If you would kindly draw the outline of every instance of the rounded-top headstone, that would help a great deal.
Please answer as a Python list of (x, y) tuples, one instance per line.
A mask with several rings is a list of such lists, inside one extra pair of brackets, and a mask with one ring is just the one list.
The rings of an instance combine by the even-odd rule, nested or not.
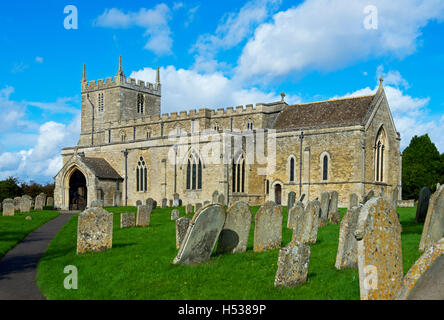
[(427, 187), (423, 187), (420, 191), (417, 209), (416, 212), (415, 222), (417, 223), (421, 223), (425, 221), (429, 204), (431, 193), (430, 189)]

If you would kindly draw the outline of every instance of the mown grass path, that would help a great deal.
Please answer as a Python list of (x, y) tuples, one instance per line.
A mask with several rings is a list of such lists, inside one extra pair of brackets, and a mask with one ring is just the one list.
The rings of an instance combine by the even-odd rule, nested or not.
[[(260, 253), (253, 252), (253, 244), (254, 222), (251, 227), (247, 252), (238, 254), (213, 254), (209, 261), (195, 266), (173, 265), (172, 262), (177, 253), (175, 246), (175, 222), (170, 220), (171, 209), (156, 209), (152, 214), (150, 227), (120, 229), (120, 212), (136, 212), (136, 207), (105, 208), (114, 214), (113, 249), (98, 253), (76, 254), (76, 238), (77, 216), (73, 217), (60, 231), (51, 243), (38, 268), (38, 284), (44, 296), (50, 299), (214, 299), (250, 299), (254, 300), (271, 299), (345, 299), (356, 300), (360, 299), (358, 272), (352, 269), (339, 271), (334, 268), (338, 243), (339, 225), (330, 225), (320, 228), (317, 243), (311, 246), (311, 256), (307, 283), (294, 288), (274, 288), (274, 280), (277, 267), (278, 249)], [(419, 256), (418, 247), (423, 225), (414, 224), (415, 208), (399, 210), (403, 227), (403, 253), (404, 267), (405, 273)], [(78, 290), (64, 290), (63, 281), (66, 276), (63, 272), (66, 265), (75, 265), (78, 270)], [(284, 206), (282, 247), (291, 241), (291, 230), (286, 228), (287, 212)], [(181, 216), (185, 215), (184, 208), (180, 208)], [(256, 212), (259, 207), (253, 207), (251, 211)], [(341, 216), (346, 212), (341, 209)]]

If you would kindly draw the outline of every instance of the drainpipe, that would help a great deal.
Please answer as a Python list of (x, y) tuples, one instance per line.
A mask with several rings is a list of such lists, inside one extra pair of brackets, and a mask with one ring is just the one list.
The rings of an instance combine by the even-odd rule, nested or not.
[(299, 135), (300, 141), (300, 168), (299, 191), (299, 198), (302, 194), (302, 167), (303, 163), (302, 158), (303, 154), (302, 150), (303, 146), (304, 132), (301, 132), (300, 137)]
[(129, 150), (125, 149), (121, 151), (124, 155), (125, 161), (125, 179), (124, 177), (125, 183), (125, 206), (127, 206), (128, 195), (127, 194), (127, 165), (128, 151)]
[(91, 100), (90, 99), (89, 93), (87, 93), (87, 98), (90, 103), (92, 107), (92, 122), (91, 127), (92, 125), (91, 130), (92, 130), (91, 133), (91, 145), (94, 145), (94, 135), (93, 137), (94, 133), (94, 110), (95, 108)]

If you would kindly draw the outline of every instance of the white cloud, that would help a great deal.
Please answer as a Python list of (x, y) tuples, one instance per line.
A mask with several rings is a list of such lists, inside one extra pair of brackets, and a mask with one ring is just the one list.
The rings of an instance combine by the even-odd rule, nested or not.
[(370, 3), (366, 0), (357, 0), (353, 1), (343, 0), (332, 1), (326, 0), (307, 0), (298, 6), (275, 14), (271, 23), (264, 23), (255, 30), (254, 36), (246, 45), (238, 62), (237, 74), (241, 78), (264, 77), (274, 77), (307, 70), (320, 70), (325, 71), (336, 70), (373, 56), (391, 55), (401, 58), (414, 52), (417, 47), (417, 40), (421, 33), (421, 29), (430, 21), (434, 19), (442, 19), (444, 15), (444, 2), (440, 0), (419, 1), (415, 0), (394, 1), (376, 0), (371, 2), (378, 10), (378, 28), (369, 30), (364, 27), (364, 21), (366, 14), (362, 11)]
[(141, 8), (138, 12), (131, 12), (125, 13), (118, 8), (105, 9), (104, 13), (97, 18), (94, 22), (95, 26), (118, 29), (123, 28), (129, 28), (135, 26), (144, 28), (145, 30), (144, 36), (148, 37), (148, 41), (145, 45), (145, 49), (150, 50), (159, 55), (171, 54), (171, 52), (173, 41), (171, 37), (171, 31), (168, 23), (171, 18), (169, 6), (161, 2), (152, 9)]
[[(160, 69), (162, 85), (162, 112), (174, 112), (185, 110), (204, 108), (214, 109), (240, 105), (253, 104), (260, 102), (268, 103), (269, 102), (280, 101), (280, 93), (270, 92), (264, 92), (257, 88), (251, 87), (247, 89), (240, 84), (228, 78), (220, 73), (199, 73), (194, 70), (177, 69), (173, 66)], [(131, 73), (131, 77), (145, 81), (152, 82), (155, 78), (155, 70), (150, 68), (144, 68), (144, 69)], [(287, 96), (285, 100), (289, 103), (301, 102), (298, 97)]]
[(36, 62), (41, 64), (42, 62), (43, 64), (44, 59), (41, 57), (37, 56), (35, 59)]

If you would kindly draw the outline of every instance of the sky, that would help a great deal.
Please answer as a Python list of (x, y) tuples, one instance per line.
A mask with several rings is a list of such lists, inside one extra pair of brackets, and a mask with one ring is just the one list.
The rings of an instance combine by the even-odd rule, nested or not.
[(285, 91), (287, 103), (291, 104), (375, 93), (381, 75), (397, 129), (401, 135), (401, 151), (407, 146), (413, 136), (428, 133), (440, 152), (444, 153), (444, 94), (443, 85), (444, 63), (444, 0), (353, 0), (316, 0), (294, 1), (287, 0), (213, 1), (123, 1), (107, 0), (83, 1), (43, 0), (39, 1), (1, 1), (0, 6), (0, 60), (0, 180), (13, 175), (22, 181), (51, 182), (62, 166), (61, 148), (77, 145), (80, 131), (80, 85), (83, 64), (86, 64), (88, 81), (115, 76), (121, 55), (126, 76), (150, 82), (155, 82), (155, 68), (160, 67), (162, 90), (162, 113), (203, 108), (220, 108), (280, 100), (280, 93)]

